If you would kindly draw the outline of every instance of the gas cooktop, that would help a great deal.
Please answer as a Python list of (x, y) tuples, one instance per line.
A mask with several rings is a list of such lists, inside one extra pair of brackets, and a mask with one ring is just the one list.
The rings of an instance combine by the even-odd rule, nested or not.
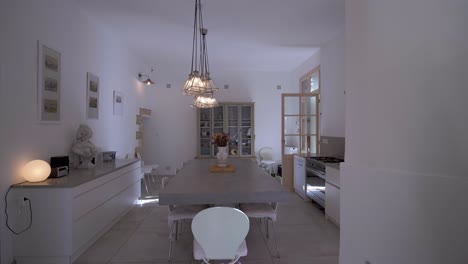
[(317, 157), (309, 157), (308, 159), (316, 160), (325, 163), (339, 163), (344, 162), (344, 159), (334, 157), (330, 156), (321, 156)]

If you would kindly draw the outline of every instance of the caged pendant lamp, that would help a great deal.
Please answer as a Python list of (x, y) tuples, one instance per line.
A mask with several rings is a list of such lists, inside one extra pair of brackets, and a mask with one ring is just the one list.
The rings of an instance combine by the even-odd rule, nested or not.
[(219, 89), (211, 78), (209, 69), (208, 54), (206, 41), (207, 29), (203, 28), (203, 24), (201, 4), (201, 0), (195, 0), (195, 12), (193, 36), (192, 49), (192, 58), (191, 69), (189, 77), (184, 86), (183, 91), (184, 95), (193, 96), (195, 99), (193, 106), (201, 108), (208, 108), (217, 106), (218, 104), (214, 95)]

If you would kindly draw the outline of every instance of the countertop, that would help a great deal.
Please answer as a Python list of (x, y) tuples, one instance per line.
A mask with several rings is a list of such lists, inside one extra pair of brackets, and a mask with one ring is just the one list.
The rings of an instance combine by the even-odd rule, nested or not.
[(69, 175), (58, 178), (49, 178), (44, 181), (40, 182), (33, 183), (29, 182), (25, 182), (13, 185), (12, 188), (73, 188), (96, 179), (102, 176), (106, 175), (124, 167), (128, 166), (140, 161), (139, 159), (123, 159), (121, 160), (116, 160), (113, 162), (103, 163), (103, 164), (92, 169), (71, 169)]
[(339, 170), (340, 170), (340, 164), (342, 163), (325, 163), (326, 166), (329, 167)]
[[(323, 163), (327, 166), (335, 169), (340, 170), (340, 164), (342, 163)], [(307, 155), (305, 154), (293, 154), (296, 156), (304, 158), (319, 156), (320, 156), (322, 155), (312, 154)]]

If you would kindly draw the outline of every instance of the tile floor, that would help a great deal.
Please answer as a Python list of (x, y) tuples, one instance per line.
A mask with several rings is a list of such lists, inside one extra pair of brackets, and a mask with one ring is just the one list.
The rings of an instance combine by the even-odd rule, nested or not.
[[(273, 239), (266, 240), (255, 222), (251, 220), (251, 227), (247, 237), (248, 255), (240, 260), (244, 264), (337, 264), (339, 251), (339, 229), (333, 224), (325, 219), (323, 211), (311, 202), (305, 202), (293, 193), (289, 202), (280, 204), (278, 210), (278, 219), (276, 223), (277, 239), (281, 258), (274, 258), (275, 250)], [(167, 263), (168, 246), (167, 208), (156, 203), (148, 203), (141, 206), (135, 205), (128, 214), (83, 254), (74, 264), (121, 264), (125, 263), (142, 264), (152, 264)], [(192, 237), (189, 221), (184, 226), (180, 238), (174, 243), (173, 252), (174, 257), (172, 263), (176, 264), (197, 263), (192, 258)]]

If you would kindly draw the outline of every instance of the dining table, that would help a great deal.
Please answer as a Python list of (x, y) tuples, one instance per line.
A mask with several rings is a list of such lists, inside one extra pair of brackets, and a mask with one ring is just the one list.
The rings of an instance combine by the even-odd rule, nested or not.
[(278, 180), (271, 176), (264, 170), (258, 166), (254, 159), (229, 158), (227, 164), (235, 169), (232, 171), (218, 171), (214, 172), (209, 168), (216, 165), (216, 159), (198, 159), (190, 160), (173, 178), (172, 176), (167, 185), (159, 192), (159, 204), (166, 205), (225, 204), (280, 202), (287, 202), (291, 194)]

